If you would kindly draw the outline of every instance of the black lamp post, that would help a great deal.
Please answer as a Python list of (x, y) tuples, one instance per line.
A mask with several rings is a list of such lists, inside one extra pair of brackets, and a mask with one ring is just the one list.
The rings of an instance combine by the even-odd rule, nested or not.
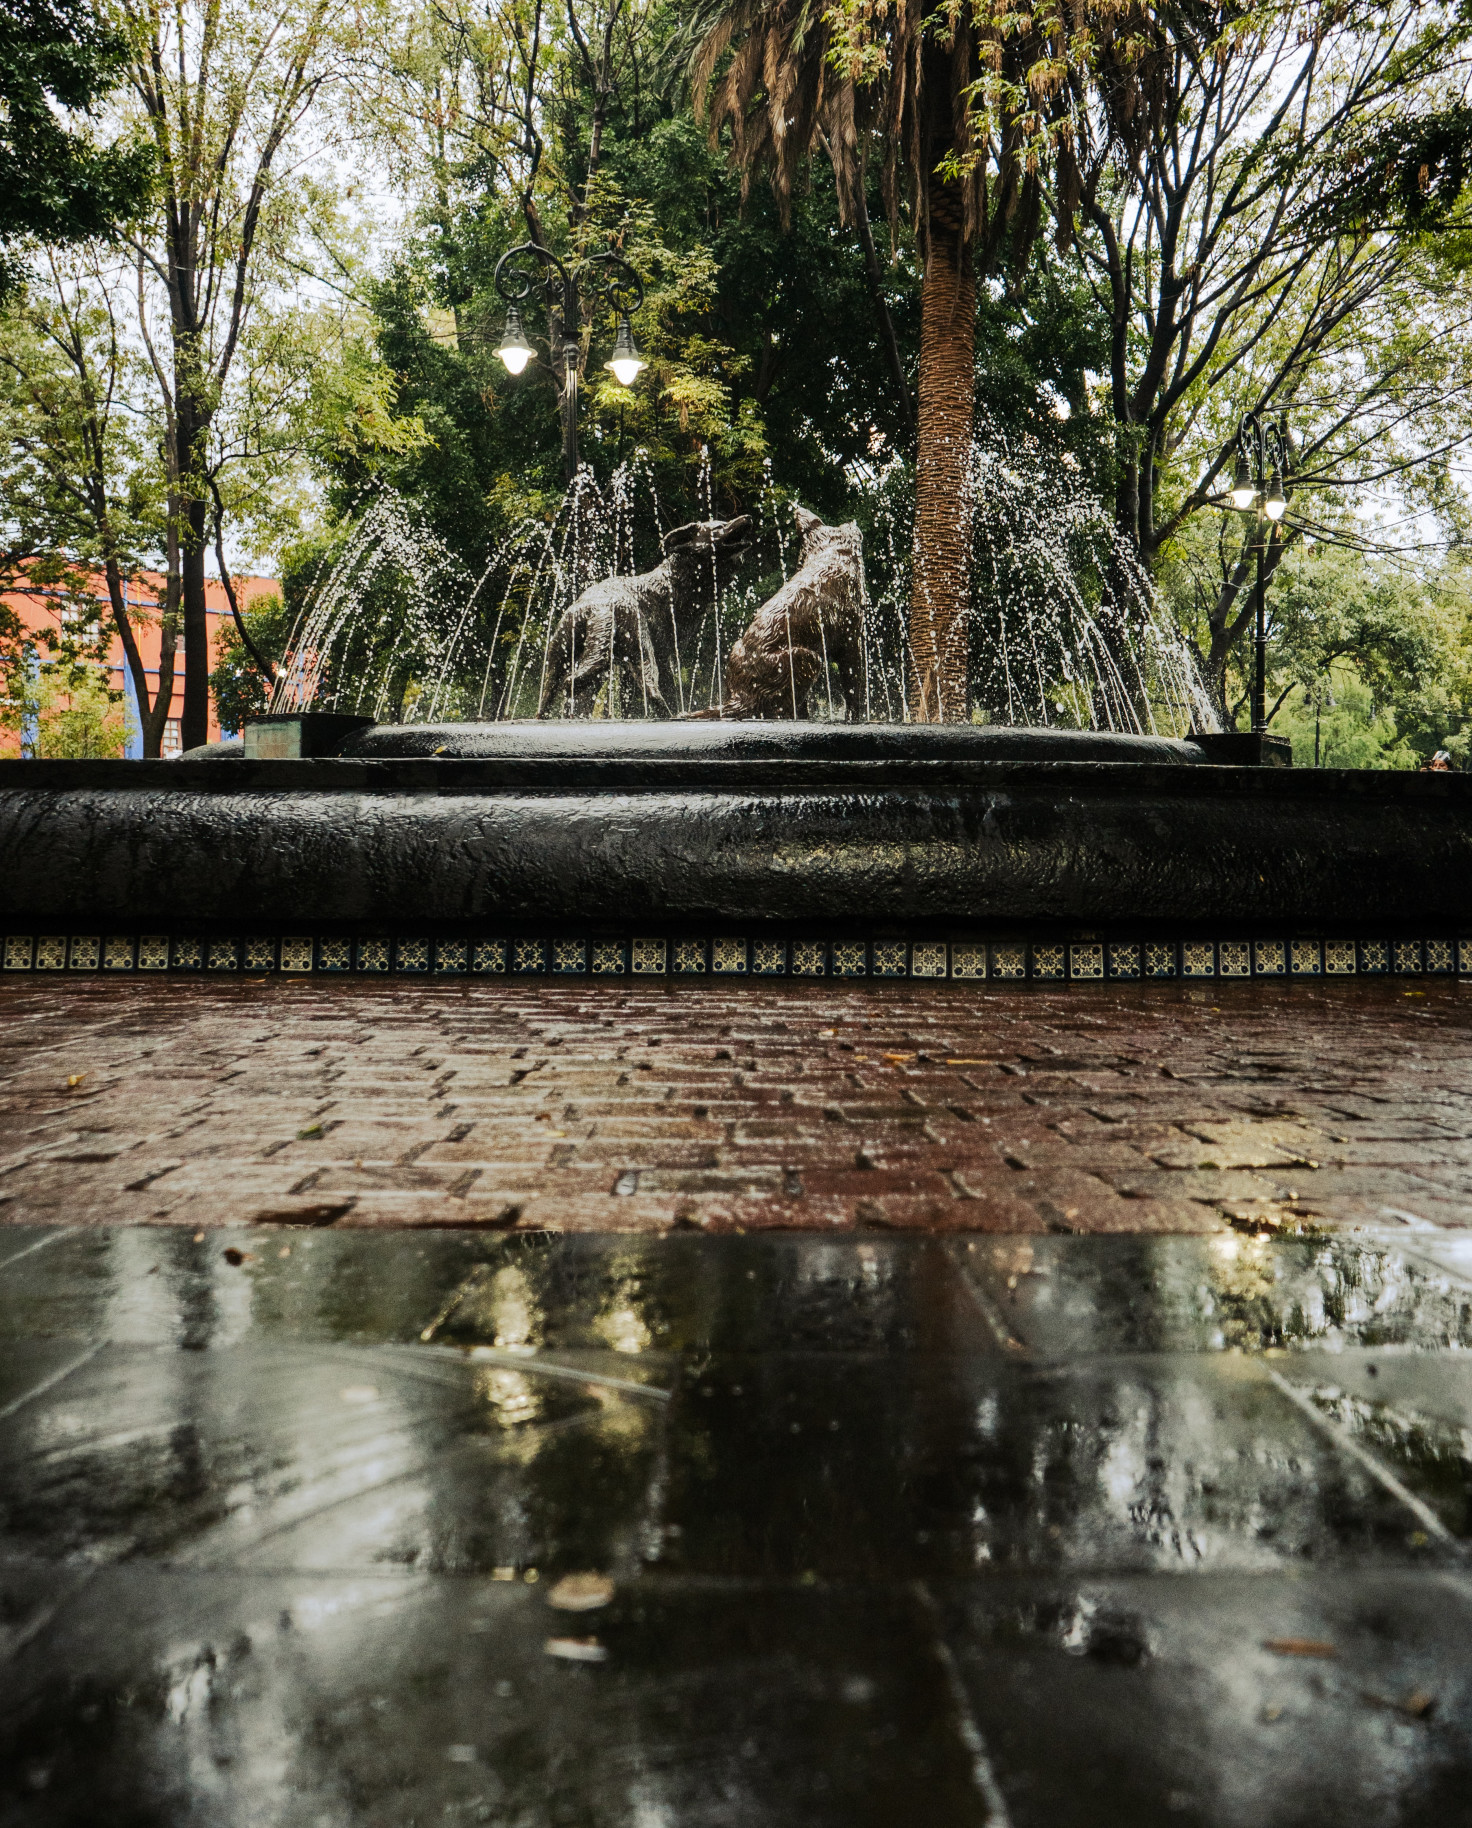
[(549, 352), (559, 386), (565, 480), (572, 483), (578, 469), (577, 408), (580, 300), (582, 293), (602, 301), (620, 316), (613, 356), (606, 365), (622, 386), (629, 386), (646, 363), (634, 345), (629, 316), (643, 302), (644, 287), (633, 267), (613, 252), (593, 254), (569, 269), (553, 252), (532, 242), (509, 249), (500, 259), (493, 275), (496, 288), (507, 304), (505, 327), (496, 351), (513, 376), (522, 373), (534, 353), (526, 337), (520, 307), (536, 289), (541, 295), (547, 308)]
[(1235, 507), (1245, 513), (1257, 513), (1255, 617), (1255, 662), (1252, 692), (1252, 730), (1258, 734), (1266, 731), (1266, 633), (1264, 564), (1268, 525), (1280, 524), (1288, 508), (1285, 481), (1288, 466), (1289, 448), (1286, 414), (1280, 414), (1275, 423), (1248, 412), (1239, 423), (1236, 437), (1237, 458), (1230, 496)]

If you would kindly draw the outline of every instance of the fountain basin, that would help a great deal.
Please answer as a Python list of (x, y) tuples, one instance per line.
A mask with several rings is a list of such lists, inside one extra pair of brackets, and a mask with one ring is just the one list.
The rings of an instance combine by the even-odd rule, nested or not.
[(1445, 968), (1472, 961), (1472, 780), (1459, 776), (1216, 765), (1206, 742), (1055, 732), (907, 726), (553, 724), (373, 727), (347, 739), (337, 757), (253, 762), (224, 748), (175, 762), (13, 762), (0, 764), (0, 920), (8, 969), (498, 969), (639, 970), (782, 971), (976, 976), (1239, 975), (1267, 972)]

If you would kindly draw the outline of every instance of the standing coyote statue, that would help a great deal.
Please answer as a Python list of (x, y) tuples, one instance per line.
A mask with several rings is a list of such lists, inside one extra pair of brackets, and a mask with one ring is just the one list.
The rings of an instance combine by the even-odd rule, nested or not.
[(808, 694), (834, 663), (850, 720), (863, 714), (867, 682), (864, 636), (865, 591), (860, 530), (855, 522), (831, 527), (800, 506), (795, 510), (802, 541), (799, 570), (764, 604), (730, 652), (726, 670), (727, 700), (708, 716), (727, 718), (797, 719), (806, 716)]
[(670, 717), (680, 704), (680, 669), (691, 664), (701, 623), (715, 605), (719, 588), (728, 582), (748, 550), (749, 516), (726, 521), (701, 521), (671, 530), (663, 540), (663, 563), (644, 574), (606, 578), (590, 585), (562, 615), (549, 643), (538, 718), (564, 710), (575, 716), (591, 716), (599, 691), (616, 680), (625, 715)]

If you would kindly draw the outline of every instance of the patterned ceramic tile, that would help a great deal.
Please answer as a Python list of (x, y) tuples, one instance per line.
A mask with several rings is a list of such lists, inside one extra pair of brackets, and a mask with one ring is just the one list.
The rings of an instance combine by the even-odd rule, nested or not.
[(662, 938), (634, 938), (631, 948), (631, 972), (636, 975), (663, 975), (666, 970), (666, 941)]
[[(346, 939), (339, 936), (199, 940), (158, 936), (10, 936), (2, 941), (5, 970), (150, 970), (271, 971), (278, 957), (283, 971), (384, 972), (392, 965), (404, 972), (500, 974), (509, 962), (505, 941)], [(1031, 949), (1031, 975), (1040, 980), (1122, 978), (1137, 976), (1187, 977), (1264, 975), (1341, 976), (1398, 972), (1472, 975), (1472, 939), (1403, 939), (1395, 942), (1301, 939), (1181, 943), (1179, 959), (1173, 942), (1040, 944)], [(517, 940), (510, 947), (512, 969), (524, 973), (548, 969), (561, 974), (663, 974), (669, 962), (682, 975), (701, 975), (709, 965), (722, 975), (783, 975), (790, 965), (787, 943), (722, 936), (711, 939), (638, 939), (629, 947), (619, 940)], [(935, 979), (1022, 979), (1029, 975), (1028, 949), (1022, 944), (873, 941), (792, 941), (790, 971), (804, 977), (904, 976)]]

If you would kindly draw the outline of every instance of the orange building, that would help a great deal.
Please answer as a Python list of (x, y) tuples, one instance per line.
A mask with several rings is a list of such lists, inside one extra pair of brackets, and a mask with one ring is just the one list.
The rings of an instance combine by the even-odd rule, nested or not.
[[(58, 586), (34, 585), (4, 593), (3, 602), (17, 613), (23, 626), (39, 636), (81, 624), (86, 633), (110, 631), (106, 660), (111, 688), (123, 692), (131, 710), (127, 757), (134, 760), (142, 756), (141, 726), (132, 676), (126, 664), (122, 642), (114, 625), (105, 580), (97, 575), (91, 581), (96, 614), (89, 619), (88, 600)], [(145, 571), (125, 584), (125, 601), (150, 619), (133, 621), (135, 638), (144, 661), (150, 699), (157, 688), (161, 643), (156, 604), (166, 582), (162, 575)], [(183, 635), (178, 637), (170, 712), (163, 735), (162, 754), (166, 757), (180, 753), (185, 666)], [(223, 587), (217, 579), (205, 580), (211, 670), (219, 658), (219, 635), (230, 623), (230, 609)], [(231, 578), (241, 607), (259, 597), (279, 593), (279, 582), (269, 578), (236, 574)], [(210, 741), (222, 735), (213, 699), (209, 708)]]

